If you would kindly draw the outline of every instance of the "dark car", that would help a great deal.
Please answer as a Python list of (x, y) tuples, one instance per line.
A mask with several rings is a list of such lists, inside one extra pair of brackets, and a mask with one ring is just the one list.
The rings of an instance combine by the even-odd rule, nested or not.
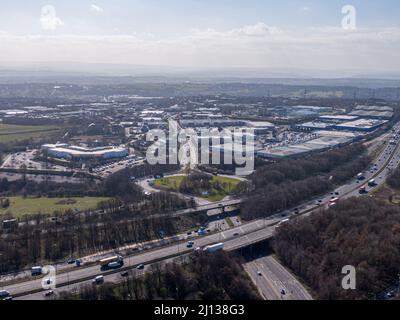
[(45, 297), (49, 297), (53, 295), (54, 295), (54, 291), (53, 290), (49, 290), (45, 292), (44, 295)]

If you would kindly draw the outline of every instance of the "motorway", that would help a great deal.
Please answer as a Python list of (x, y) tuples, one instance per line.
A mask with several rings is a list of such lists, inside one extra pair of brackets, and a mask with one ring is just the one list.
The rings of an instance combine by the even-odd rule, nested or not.
[[(212, 243), (225, 242), (225, 248), (228, 250), (233, 250), (243, 245), (243, 243), (251, 242), (259, 238), (259, 234), (252, 231), (257, 230), (264, 232), (269, 228), (268, 236), (272, 235), (274, 228), (271, 224), (280, 221), (279, 220), (268, 220), (269, 226), (263, 221), (257, 220), (226, 231), (200, 238), (195, 240), (194, 248), (187, 248), (185, 242), (176, 244), (166, 247), (145, 252), (124, 258), (125, 263), (124, 268), (133, 268), (140, 264), (150, 264), (154, 262), (168, 259), (173, 256), (177, 256), (193, 252), (195, 247), (203, 247)], [(58, 274), (56, 278), (56, 286), (59, 288), (67, 286), (72, 283), (83, 282), (93, 278), (98, 275), (103, 274), (107, 274), (107, 272), (101, 272), (99, 265), (95, 265), (87, 267), (77, 268)], [(17, 297), (33, 291), (43, 291), (41, 285), (42, 278), (22, 282), (7, 286), (1, 288), (10, 292), (12, 296)], [(234, 236), (237, 232), (240, 236)], [(120, 269), (115, 272), (120, 272)], [(113, 274), (113, 271), (108, 272)]]
[(312, 300), (311, 296), (305, 289), (302, 284), (273, 257), (271, 256), (264, 256), (244, 264), (245, 269), (258, 289), (263, 298), (267, 300)]
[[(357, 190), (362, 184), (354, 179), (336, 190), (340, 195), (330, 193), (322, 197), (311, 200), (299, 207), (298, 213), (291, 209), (277, 214), (266, 219), (259, 219), (228, 230), (196, 239), (194, 247), (203, 247), (214, 243), (225, 242), (224, 250), (234, 250), (266, 239), (272, 237), (277, 224), (284, 219), (292, 218), (309, 213), (315, 210), (328, 205), (332, 197), (348, 198), (354, 196), (361, 196)], [(193, 249), (186, 248), (186, 243), (178, 243), (172, 245), (127, 257), (125, 257), (125, 268), (133, 268), (139, 264), (150, 264), (157, 261), (167, 260), (174, 256), (178, 256), (192, 252)], [(399, 138), (394, 146), (388, 144), (377, 159), (372, 167), (365, 174), (366, 180), (375, 178), (377, 185), (382, 184), (392, 169), (398, 165), (400, 158)], [(57, 288), (64, 288), (72, 283), (81, 283), (93, 278), (101, 273), (98, 265), (78, 268), (57, 275)], [(9, 291), (12, 295), (17, 297), (26, 295), (35, 291), (39, 292), (43, 291), (40, 278), (2, 287), (2, 289)], [(398, 131), (400, 130), (399, 122), (394, 128)], [(205, 208), (211, 207), (215, 207), (215, 204), (205, 206)], [(236, 201), (231, 201), (230, 206)], [(120, 271), (109, 272), (115, 273)]]

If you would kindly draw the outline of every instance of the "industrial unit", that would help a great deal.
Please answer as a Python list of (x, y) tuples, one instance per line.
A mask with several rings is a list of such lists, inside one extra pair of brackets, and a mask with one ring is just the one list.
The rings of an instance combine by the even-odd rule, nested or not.
[(75, 146), (71, 146), (67, 144), (46, 144), (41, 147), (41, 150), (51, 157), (69, 160), (73, 160), (104, 159), (104, 160), (111, 159), (123, 158), (129, 155), (128, 149), (121, 147), (113, 147), (111, 146), (94, 148), (90, 148)]
[(370, 132), (375, 130), (389, 121), (385, 120), (369, 119), (358, 119), (358, 120), (347, 122), (340, 124), (335, 125), (334, 129), (340, 130), (359, 131), (366, 132)]
[(365, 118), (374, 119), (388, 119), (392, 118), (394, 114), (393, 109), (393, 108), (386, 106), (369, 106), (359, 105), (349, 114), (351, 115)]
[(287, 157), (291, 157), (319, 152), (325, 151), (333, 148), (342, 146), (347, 144), (353, 141), (353, 138), (334, 136), (321, 136), (321, 137), (308, 141), (304, 143), (286, 146), (272, 148), (264, 150), (257, 151), (256, 154), (259, 157), (269, 159), (279, 159)]

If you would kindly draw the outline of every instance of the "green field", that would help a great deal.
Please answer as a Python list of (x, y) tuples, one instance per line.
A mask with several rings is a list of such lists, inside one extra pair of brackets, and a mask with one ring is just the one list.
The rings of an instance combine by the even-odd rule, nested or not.
[(48, 135), (50, 133), (57, 132), (61, 128), (53, 125), (44, 125), (32, 126), (5, 124), (0, 124), (0, 143), (5, 143), (18, 141), (32, 138), (33, 139)]
[(177, 191), (182, 181), (185, 177), (186, 176), (172, 176), (170, 177), (162, 178), (154, 181), (154, 186), (158, 188), (172, 190)]
[(66, 198), (34, 198), (12, 197), (7, 197), (10, 201), (10, 206), (4, 209), (0, 209), (0, 215), (8, 212), (12, 213), (14, 217), (20, 217), (27, 214), (43, 213), (44, 214), (51, 214), (55, 211), (59, 211), (62, 212), (68, 209), (71, 209), (75, 211), (82, 211), (88, 209), (96, 209), (98, 203), (102, 201), (108, 200), (108, 198), (94, 197), (86, 197), (78, 198), (80, 197)]
[[(209, 194), (207, 195), (197, 194), (195, 195), (210, 201), (219, 201), (228, 195), (232, 194), (236, 189), (237, 185), (241, 182), (238, 180), (233, 178), (217, 176), (213, 176), (211, 180), (213, 182), (218, 182), (225, 185), (222, 190), (208, 190)], [(163, 178), (154, 181), (154, 187), (167, 190), (174, 191), (178, 191), (181, 183), (185, 176), (173, 176), (169, 177)]]

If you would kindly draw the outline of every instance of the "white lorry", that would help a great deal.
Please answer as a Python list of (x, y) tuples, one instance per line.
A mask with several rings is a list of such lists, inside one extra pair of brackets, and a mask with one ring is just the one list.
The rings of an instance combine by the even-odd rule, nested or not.
[(222, 243), (219, 243), (215, 244), (204, 247), (203, 251), (210, 253), (211, 253), (222, 250), (224, 248), (224, 244)]

